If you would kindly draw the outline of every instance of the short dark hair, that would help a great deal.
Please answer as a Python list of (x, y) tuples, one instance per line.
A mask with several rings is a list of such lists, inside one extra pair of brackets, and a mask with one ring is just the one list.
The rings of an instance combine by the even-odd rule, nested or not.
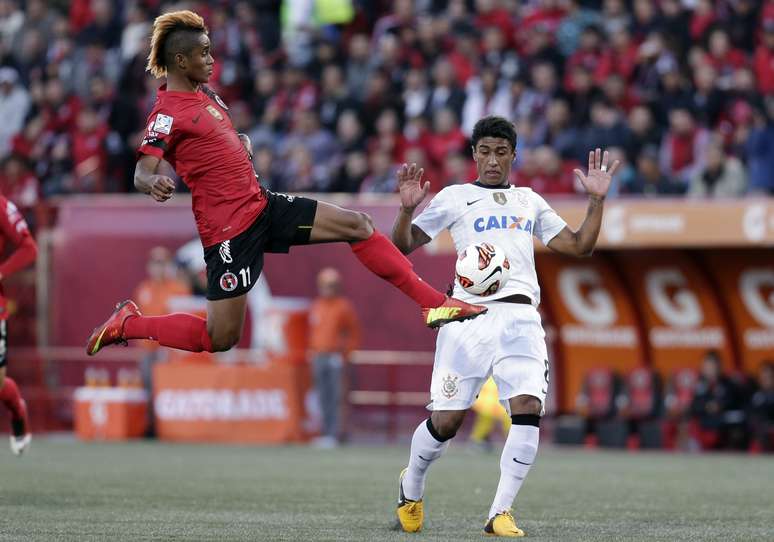
[(479, 120), (474, 127), (471, 140), (474, 150), (479, 140), (485, 137), (490, 137), (506, 139), (510, 143), (513, 150), (516, 151), (517, 135), (514, 124), (505, 118), (498, 116), (488, 116)]

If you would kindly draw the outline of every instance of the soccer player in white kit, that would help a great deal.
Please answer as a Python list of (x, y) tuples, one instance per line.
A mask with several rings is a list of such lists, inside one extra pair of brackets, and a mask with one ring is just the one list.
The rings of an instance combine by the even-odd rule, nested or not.
[(459, 428), (482, 386), (491, 374), (497, 384), (499, 397), (511, 414), (512, 423), (500, 460), (500, 479), (484, 530), (486, 534), (510, 537), (525, 536), (517, 526), (511, 513), (512, 504), (536, 456), (539, 437), (539, 424), (547, 391), (549, 371), (545, 337), (537, 307), (541, 298), (536, 274), (532, 236), (536, 237), (551, 250), (573, 256), (589, 256), (594, 249), (601, 225), (604, 200), (619, 161), (615, 161), (608, 169), (608, 152), (598, 148), (589, 153), (588, 174), (577, 168), (574, 172), (589, 197), (586, 217), (579, 229), (574, 232), (542, 197), (529, 188), (512, 186), (508, 181), (515, 157), (516, 133), (513, 123), (501, 117), (491, 116), (477, 121), (472, 136), (472, 150), (479, 177), (474, 183), (448, 186), (439, 192), (419, 216), (413, 218), (415, 209), (427, 195), (429, 183), (422, 183), (423, 170), (405, 164), (398, 172), (401, 207), (393, 228), (392, 241), (405, 255), (427, 243), (445, 229), (449, 229), (458, 253), (471, 244), (485, 242), (499, 246), (505, 251), (511, 266), (510, 279), (496, 294), (484, 297), (470, 295), (455, 283), (455, 297), (471, 303), (484, 304), (490, 311), (476, 320), (448, 324), (439, 330), (431, 386), (430, 418), (420, 423), (413, 435), (408, 466), (401, 474), (397, 515), (402, 529), (409, 532), (420, 531), (423, 521), (423, 499), (426, 476), (430, 465), (442, 455)]

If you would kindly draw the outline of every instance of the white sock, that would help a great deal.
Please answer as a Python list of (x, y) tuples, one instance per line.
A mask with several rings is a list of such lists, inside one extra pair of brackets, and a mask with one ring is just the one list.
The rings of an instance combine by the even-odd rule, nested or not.
[(402, 481), (402, 486), (405, 498), (412, 500), (421, 500), (424, 493), (427, 472), (431, 464), (443, 454), (448, 447), (450, 439), (440, 442), (428, 429), (429, 419), (419, 424), (413, 435), (412, 440), (408, 469)]
[(495, 497), (489, 513), (489, 519), (497, 514), (511, 509), (513, 502), (536, 457), (539, 439), (539, 429), (536, 424), (539, 418), (534, 415), (534, 424), (515, 424), (511, 426), (502, 454), (500, 464), (501, 475)]

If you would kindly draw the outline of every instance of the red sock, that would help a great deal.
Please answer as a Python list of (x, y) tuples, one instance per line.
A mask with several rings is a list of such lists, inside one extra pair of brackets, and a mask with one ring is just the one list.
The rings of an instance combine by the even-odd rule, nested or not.
[(10, 377), (5, 377), (3, 386), (0, 390), (0, 401), (8, 408), (11, 413), (11, 418), (15, 436), (20, 436), (27, 433), (28, 422), (26, 405), (20, 394), (17, 384)]
[(160, 345), (194, 352), (213, 351), (211, 340), (207, 331), (205, 319), (185, 313), (174, 313), (169, 315), (159, 316), (134, 316), (127, 319), (124, 325), (124, 338), (129, 339), (148, 339), (157, 341)]
[(430, 286), (414, 273), (412, 264), (382, 233), (375, 231), (367, 240), (351, 243), (352, 249), (357, 258), (372, 272), (397, 287), (423, 308), (437, 307), (444, 303), (445, 295)]

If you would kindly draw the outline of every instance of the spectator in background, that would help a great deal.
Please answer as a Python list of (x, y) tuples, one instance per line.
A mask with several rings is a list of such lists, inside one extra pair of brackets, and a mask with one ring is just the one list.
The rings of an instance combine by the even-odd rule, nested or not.
[(624, 1), (625, 0), (603, 0), (601, 23), (605, 30), (606, 34), (613, 36), (622, 29), (626, 29), (630, 26), (632, 17)]
[(443, 169), (443, 185), (447, 186), (455, 184), (464, 184), (476, 178), (475, 164), (467, 152), (461, 152), (448, 154), (445, 159)]
[(500, 84), (497, 71), (488, 66), (481, 70), (480, 74), (469, 81), (466, 89), (467, 95), (463, 108), (462, 117), (462, 126), (464, 133), (468, 135), (472, 134), (473, 127), (479, 119), (489, 115), (497, 115), (506, 117), (510, 114), (511, 108), (509, 89)]
[(107, 123), (100, 119), (95, 110), (90, 107), (85, 107), (78, 113), (76, 129), (71, 134), (72, 145), (71, 149), (74, 166), (74, 185), (69, 189), (74, 192), (103, 192), (108, 186), (106, 177), (107, 163), (107, 154), (105, 146), (105, 141), (108, 131)]
[(359, 192), (384, 193), (394, 193), (397, 188), (397, 180), (396, 175), (397, 169), (388, 152), (380, 149), (373, 152), (369, 152), (369, 175), (362, 181)]
[(613, 147), (629, 139), (629, 132), (621, 116), (621, 112), (604, 100), (600, 99), (594, 102), (591, 108), (591, 123), (580, 135), (581, 144), (575, 157), (577, 161), (581, 162), (588, 157), (588, 149)]
[(763, 94), (774, 94), (774, 18), (766, 18), (762, 24), (762, 38), (760, 43), (755, 50), (754, 61), (754, 68), (759, 92)]
[(344, 160), (330, 188), (331, 192), (339, 192), (356, 193), (360, 191), (361, 185), (368, 174), (369, 165), (367, 156), (363, 151), (355, 150), (348, 153), (344, 156)]
[(650, 146), (642, 149), (637, 159), (637, 172), (632, 182), (626, 185), (622, 185), (621, 192), (623, 194), (650, 196), (675, 196), (683, 193), (685, 189), (683, 185), (674, 181), (671, 177), (662, 173), (659, 167), (658, 156), (658, 150), (654, 147)]
[(345, 77), (347, 89), (349, 94), (359, 101), (362, 101), (365, 97), (365, 91), (371, 71), (370, 62), (370, 43), (367, 35), (359, 33), (352, 36), (349, 42), (347, 59), (348, 59)]
[(579, 134), (577, 129), (569, 123), (571, 116), (569, 106), (566, 100), (562, 99), (555, 99), (549, 103), (546, 113), (546, 127), (543, 140), (543, 143), (551, 146), (557, 151), (562, 159), (575, 158), (578, 154), (577, 148), (579, 140)]
[(706, 151), (706, 164), (703, 169), (695, 174), (688, 189), (688, 195), (695, 197), (731, 197), (744, 195), (747, 188), (747, 176), (741, 161), (737, 158), (726, 154), (723, 148), (722, 141), (714, 140)]
[(708, 145), (710, 136), (707, 130), (697, 125), (691, 110), (681, 107), (669, 111), (669, 129), (663, 139), (660, 152), (660, 165), (663, 172), (686, 186), (693, 176), (704, 167), (705, 159), (705, 150)]
[(750, 421), (752, 437), (759, 447), (766, 451), (774, 451), (774, 362), (768, 361), (761, 364), (756, 382), (757, 388), (750, 402)]
[(3, 163), (0, 178), (0, 193), (20, 207), (27, 220), (31, 218), (25, 211), (35, 206), (38, 202), (40, 189), (38, 180), (32, 172), (30, 171), (26, 162), (23, 158), (17, 155), (10, 155)]
[(717, 83), (720, 88), (726, 90), (731, 88), (733, 75), (736, 70), (747, 65), (747, 61), (743, 52), (733, 47), (727, 32), (722, 28), (718, 27), (711, 31), (709, 38), (709, 42), (708, 53), (705, 60), (716, 69), (718, 76)]
[(462, 152), (468, 149), (468, 142), (467, 137), (463, 134), (456, 116), (452, 109), (439, 109), (435, 114), (433, 120), (433, 129), (431, 134), (427, 139), (427, 143), (426, 147), (428, 155), (435, 167), (441, 167), (449, 154)]
[(20, 85), (18, 72), (12, 67), (1, 67), (0, 72), (0, 118), (3, 122), (0, 122), (0, 157), (6, 156), (10, 149), (11, 141), (15, 134), (19, 133), (24, 125), (24, 121), (30, 106), (30, 97), (28, 92)]
[(400, 120), (396, 109), (388, 108), (381, 111), (376, 119), (375, 128), (375, 134), (369, 139), (367, 149), (369, 152), (380, 151), (387, 153), (391, 161), (397, 163), (404, 162), (404, 156), (407, 145), (406, 139), (401, 131)]
[(574, 182), (572, 170), (575, 165), (569, 162), (563, 162), (557, 152), (549, 146), (543, 146), (532, 151), (532, 158), (536, 165), (536, 171), (524, 180), (526, 184), (520, 184), (531, 188), (535, 191), (542, 194), (575, 194)]
[(751, 193), (762, 194), (774, 194), (774, 151), (774, 97), (767, 97), (765, 104), (765, 109), (753, 108), (753, 124), (750, 130), (745, 146), (745, 151), (749, 167), (750, 183), (749, 188)]
[(261, 145), (255, 149), (253, 161), (256, 173), (261, 184), (263, 186), (269, 190), (274, 191), (282, 192), (286, 190), (280, 169), (275, 163), (274, 154), (271, 148), (265, 145)]
[(623, 147), (618, 146), (614, 146), (606, 149), (609, 153), (609, 160), (614, 163), (616, 160), (621, 163), (614, 177), (607, 195), (609, 197), (615, 197), (625, 191), (625, 187), (629, 187), (634, 184), (637, 173), (635, 169), (629, 161), (626, 153)]
[(729, 377), (723, 374), (720, 356), (716, 350), (707, 352), (701, 366), (700, 375), (695, 387), (691, 410), (695, 423), (694, 437), (697, 438), (703, 449), (716, 449), (728, 447), (739, 448), (744, 442), (744, 413), (745, 401), (739, 388)]
[[(146, 267), (147, 276), (136, 288), (133, 296), (144, 316), (158, 316), (171, 312), (170, 303), (171, 298), (178, 296), (191, 296), (191, 287), (177, 277), (177, 271), (171, 251), (165, 247), (157, 246), (149, 251)], [(142, 341), (141, 343), (146, 352), (140, 363), (140, 368), (143, 384), (151, 399), (152, 397), (152, 380), (153, 366), (162, 359), (162, 350), (155, 341)], [(148, 407), (149, 419), (148, 434), (153, 437), (153, 405), (150, 399)]]
[(317, 282), (319, 295), (312, 304), (309, 315), (310, 325), (310, 347), (315, 386), (321, 407), (323, 425), (321, 435), (314, 443), (320, 448), (332, 448), (337, 446), (341, 437), (340, 414), (349, 389), (345, 384), (345, 366), (351, 354), (359, 345), (360, 337), (360, 325), (352, 304), (341, 295), (341, 277), (338, 271), (332, 268), (325, 268), (318, 273)]
[(448, 59), (442, 57), (433, 65), (432, 76), (432, 88), (425, 113), (426, 116), (432, 117), (438, 109), (451, 108), (459, 118), (462, 114), (463, 109), (466, 97), (464, 91), (459, 87), (455, 78), (455, 68)]
[[(582, 7), (580, 0), (562, 0), (560, 3), (565, 11), (565, 15), (556, 33), (556, 39), (560, 52), (565, 56), (570, 58), (579, 48), (584, 49), (584, 34), (586, 30), (593, 27), (601, 22), (600, 12)], [(599, 34), (599, 30), (595, 31)]]
[(714, 67), (708, 63), (702, 62), (694, 69), (693, 76), (694, 89), (691, 98), (691, 105), (697, 113), (697, 119), (705, 125), (711, 127), (716, 126), (725, 106), (727, 97), (727, 93), (719, 89), (717, 85), (717, 73)]
[(628, 122), (629, 136), (623, 143), (625, 146), (628, 158), (630, 162), (636, 162), (643, 148), (648, 146), (657, 148), (660, 143), (661, 135), (655, 121), (651, 110), (647, 106), (641, 105), (633, 108), (628, 116)]
[(330, 131), (335, 130), (338, 119), (343, 112), (356, 107), (356, 103), (350, 98), (347, 92), (347, 88), (344, 82), (344, 75), (340, 66), (335, 64), (328, 64), (322, 70), (320, 98), (318, 104), (318, 114), (320, 123), (325, 130)]

